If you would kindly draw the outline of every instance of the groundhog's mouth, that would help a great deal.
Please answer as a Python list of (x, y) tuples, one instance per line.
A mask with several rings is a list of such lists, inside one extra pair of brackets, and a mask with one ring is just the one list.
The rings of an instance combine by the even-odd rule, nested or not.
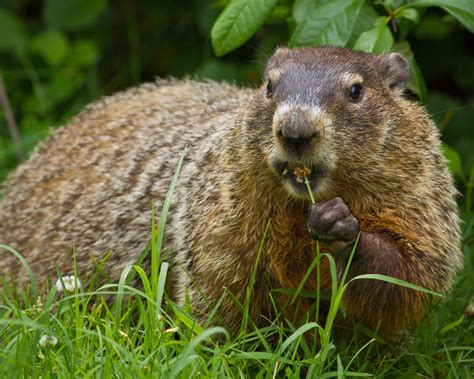
[(325, 176), (325, 169), (323, 165), (315, 164), (308, 164), (299, 162), (283, 161), (274, 161), (273, 166), (278, 175), (287, 183), (291, 185), (292, 190), (299, 196), (306, 198), (309, 196), (308, 189), (304, 179), (306, 178), (309, 183), (311, 189), (314, 193), (319, 181)]

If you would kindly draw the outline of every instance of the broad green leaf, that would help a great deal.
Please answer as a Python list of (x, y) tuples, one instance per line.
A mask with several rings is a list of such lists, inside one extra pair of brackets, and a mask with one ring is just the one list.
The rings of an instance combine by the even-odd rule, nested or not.
[(448, 161), (448, 164), (449, 168), (453, 174), (462, 180), (464, 180), (464, 174), (462, 168), (462, 162), (460, 154), (454, 149), (448, 145), (447, 144), (443, 144), (443, 153), (445, 157)]
[(375, 27), (361, 34), (355, 43), (353, 47), (355, 50), (359, 50), (367, 52), (380, 53), (386, 52), (390, 51), (394, 41), (390, 30), (387, 25), (387, 17), (379, 17), (375, 23)]
[(405, 8), (398, 13), (397, 12), (396, 17), (403, 18), (410, 20), (418, 24), (420, 20), (420, 14), (418, 10), (413, 8)]
[(0, 50), (8, 50), (22, 47), (25, 40), (25, 36), (22, 23), (19, 19), (9, 12), (4, 10), (0, 9)]
[(291, 46), (319, 45), (328, 44), (341, 46), (345, 46), (349, 39), (361, 8), (364, 2), (363, 0), (334, 0), (336, 1), (322, 3), (318, 2), (314, 2), (312, 6), (307, 7), (307, 14), (297, 26), (291, 37), (290, 42)]
[(352, 34), (348, 42), (348, 46), (353, 46), (358, 37), (364, 32), (370, 29), (374, 26), (375, 22), (380, 16), (373, 6), (368, 4), (364, 4), (360, 11), (354, 26)]
[(409, 5), (414, 6), (418, 6), (422, 7), (433, 6), (441, 7), (442, 8), (449, 13), (454, 17), (471, 32), (474, 33), (474, 0), (415, 0)]
[(409, 60), (411, 72), (411, 78), (408, 84), (408, 88), (412, 90), (419, 95), (420, 99), (425, 104), (427, 100), (427, 88), (420, 68), (414, 59), (410, 61)]
[(78, 30), (88, 26), (95, 22), (99, 15), (106, 7), (106, 0), (46, 0), (45, 3), (42, 16), (44, 21), (50, 26), (59, 28), (65, 30)]
[(292, 11), (293, 17), (294, 19), (297, 24), (301, 23), (307, 16), (313, 7), (318, 6), (325, 4), (327, 2), (324, 0), (296, 0), (293, 7), (293, 13)]
[(233, 0), (218, 17), (211, 31), (211, 38), (214, 51), (217, 56), (222, 56), (242, 45), (261, 27), (271, 14), (277, 4), (278, 0)]
[(421, 101), (425, 104), (427, 97), (427, 89), (421, 71), (416, 62), (412, 51), (410, 45), (407, 41), (403, 40), (395, 43), (392, 48), (392, 51), (400, 53), (408, 62), (410, 66), (411, 73), (411, 77), (408, 83), (407, 87), (419, 96)]
[(387, 0), (381, 1), (379, 0), (374, 2), (377, 4), (383, 4), (388, 10), (392, 11), (398, 6), (396, 5), (394, 0)]
[(54, 66), (60, 64), (64, 60), (68, 53), (70, 47), (69, 42), (66, 37), (63, 33), (57, 30), (47, 30), (42, 32), (33, 39), (31, 43), (31, 49), (40, 55), (49, 65)]

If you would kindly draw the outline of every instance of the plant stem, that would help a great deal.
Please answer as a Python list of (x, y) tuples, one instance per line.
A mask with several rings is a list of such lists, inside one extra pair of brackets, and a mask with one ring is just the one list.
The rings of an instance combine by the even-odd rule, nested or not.
[(312, 204), (315, 204), (316, 202), (313, 194), (311, 188), (310, 184), (306, 175), (304, 178), (304, 181), (308, 191)]
[(4, 82), (2, 74), (0, 72), (0, 104), (3, 111), (6, 122), (11, 136), (14, 143), (16, 155), (19, 162), (24, 161), (24, 155), (21, 146), (21, 137), (18, 128), (17, 124), (13, 115), (13, 112), (11, 108), (7, 92)]

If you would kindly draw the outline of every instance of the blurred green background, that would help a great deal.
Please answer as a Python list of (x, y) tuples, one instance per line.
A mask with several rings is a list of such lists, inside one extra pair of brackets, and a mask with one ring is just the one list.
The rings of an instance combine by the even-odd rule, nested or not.
[[(288, 43), (293, 22), (291, 10), (294, 1), (281, 1), (267, 22), (246, 44), (221, 58), (215, 56), (211, 47), (210, 32), (213, 24), (228, 1), (184, 0), (179, 1), (125, 0), (110, 1), (102, 0), (0, 0), (0, 69), (13, 117), (20, 133), (19, 144), (15, 144), (5, 120), (5, 106), (0, 107), (0, 182), (53, 127), (63, 124), (85, 104), (101, 97), (145, 81), (151, 81), (157, 76), (198, 76), (252, 85), (258, 84), (265, 59), (277, 45)], [(427, 105), (442, 131), (444, 141), (453, 149), (449, 154), (457, 167), (460, 186), (465, 185), (474, 166), (474, 37), (457, 20), (439, 8), (427, 8), (422, 11), (420, 21), (411, 25), (407, 34), (402, 36), (392, 27), (396, 39), (405, 38), (409, 42), (428, 88)], [(377, 11), (384, 13), (383, 5), (368, 1)]]

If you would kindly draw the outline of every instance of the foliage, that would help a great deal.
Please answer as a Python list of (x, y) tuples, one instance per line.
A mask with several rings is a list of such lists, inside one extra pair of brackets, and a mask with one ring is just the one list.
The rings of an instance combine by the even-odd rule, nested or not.
[[(465, 27), (474, 33), (474, 3), (464, 0), (417, 0), (411, 1), (401, 0), (388, 0), (375, 2), (359, 0), (338, 0), (331, 2), (320, 0), (295, 0), (294, 4), (282, 1), (281, 6), (285, 8), (282, 14), (286, 15), (292, 12), (295, 25), (291, 29), (290, 46), (299, 46), (329, 44), (354, 48), (364, 46), (364, 51), (377, 52), (375, 42), (385, 31), (387, 35), (380, 48), (384, 52), (390, 49), (394, 39), (387, 36), (392, 33), (387, 25), (393, 20), (394, 33), (397, 29), (402, 40), (415, 25), (404, 22), (408, 20), (417, 25), (420, 21), (420, 8), (431, 6), (439, 6), (451, 14)], [(223, 55), (243, 44), (269, 17), (278, 2), (274, 0), (234, 0), (226, 7), (213, 26), (212, 33), (213, 44), (217, 55)], [(382, 5), (382, 14), (377, 13), (375, 5)], [(352, 35), (354, 43), (348, 43)], [(384, 19), (383, 23), (379, 22), (380, 18)]]
[(6, 177), (7, 173), (21, 161), (16, 153), (20, 151), (24, 157), (54, 127), (64, 123), (86, 104), (103, 96), (159, 76), (182, 76), (188, 73), (203, 74), (219, 71), (221, 77), (236, 77), (249, 82), (256, 74), (240, 71), (235, 66), (222, 63), (213, 58), (211, 49), (202, 47), (209, 36), (209, 31), (218, 9), (209, 6), (206, 0), (187, 1), (186, 7), (173, 1), (160, 2), (159, 7), (154, 0), (108, 2), (101, 0), (72, 0), (68, 1), (48, 0), (41, 2), (30, 0), (0, 0), (0, 74), (3, 78), (11, 106), (21, 137), (19, 144), (15, 144), (7, 127), (4, 115), (5, 109), (0, 105), (0, 182)]

